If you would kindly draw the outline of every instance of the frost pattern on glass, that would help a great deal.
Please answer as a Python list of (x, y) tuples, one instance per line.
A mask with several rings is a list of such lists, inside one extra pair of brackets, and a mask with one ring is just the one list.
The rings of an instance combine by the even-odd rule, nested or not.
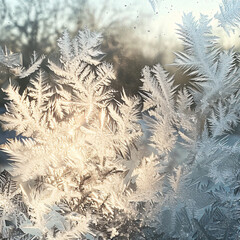
[(190, 77), (190, 84), (184, 87), (176, 86), (174, 81), (159, 63), (151, 67), (145, 66), (142, 70), (140, 96), (128, 96), (122, 89), (120, 101), (115, 99), (115, 92), (111, 87), (112, 81), (116, 81), (116, 75), (112, 65), (104, 61), (104, 54), (100, 48), (102, 36), (87, 29), (82, 30), (72, 39), (66, 30), (59, 40), (60, 57), (58, 61), (46, 60), (44, 56), (38, 57), (34, 51), (30, 67), (25, 67), (19, 59), (20, 54), (13, 54), (8, 51), (0, 51), (0, 61), (11, 70), (17, 79), (29, 78), (29, 85), (23, 93), (19, 94), (19, 88), (11, 80), (6, 91), (7, 98), (6, 113), (0, 116), (5, 130), (14, 130), (21, 138), (11, 139), (2, 147), (12, 161), (12, 168), (10, 172), (4, 171), (0, 174), (0, 217), (1, 239), (144, 239), (239, 239), (240, 206), (239, 202), (240, 186), (240, 141), (233, 138), (232, 132), (239, 126), (240, 94), (239, 55), (233, 50), (224, 50), (219, 46), (217, 37), (212, 34), (210, 18), (202, 15), (197, 21), (191, 13), (183, 16), (178, 32), (184, 47), (183, 51), (176, 53), (175, 66), (185, 70)]
[(222, 5), (220, 7), (220, 13), (215, 14), (215, 18), (218, 19), (219, 23), (219, 26), (223, 27), (225, 31), (229, 34), (230, 30), (234, 32), (236, 28), (239, 28), (240, 18), (240, 13), (239, 15), (240, 8), (240, 4), (239, 0), (223, 0), (222, 3)]

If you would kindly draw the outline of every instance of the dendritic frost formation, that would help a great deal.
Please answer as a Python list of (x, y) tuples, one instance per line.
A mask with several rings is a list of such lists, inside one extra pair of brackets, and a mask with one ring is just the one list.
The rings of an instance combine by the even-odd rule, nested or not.
[[(178, 88), (174, 85), (174, 81), (159, 63), (152, 67), (147, 66), (142, 69), (142, 85), (139, 96), (127, 96), (123, 88), (120, 101), (115, 99), (115, 92), (111, 87), (112, 81), (116, 81), (116, 75), (112, 65), (104, 61), (104, 54), (100, 48), (102, 36), (85, 28), (72, 40), (66, 30), (58, 41), (60, 52), (60, 61), (52, 61), (33, 53), (30, 66), (24, 67), (21, 59), (21, 55), (0, 49), (0, 63), (6, 66), (15, 79), (29, 78), (29, 84), (21, 95), (18, 87), (12, 79), (5, 91), (7, 97), (6, 112), (0, 117), (4, 130), (14, 130), (19, 137), (15, 139), (9, 139), (2, 149), (10, 156), (11, 166), (10, 173), (5, 170), (0, 174), (0, 225), (1, 239), (161, 239), (238, 239), (240, 235), (240, 182), (239, 141), (230, 142), (231, 133), (239, 126), (240, 98), (240, 82), (239, 53), (233, 49), (225, 50), (219, 45), (217, 37), (212, 34), (210, 18), (203, 15), (197, 20), (190, 14), (184, 14), (182, 24), (178, 25), (178, 33), (183, 43), (184, 51), (175, 53), (176, 58), (173, 64), (191, 77), (188, 87)], [(239, 0), (227, 1), (223, 0), (220, 10), (215, 16), (221, 26), (228, 32), (239, 25)], [(148, 132), (147, 146), (142, 137), (144, 131)], [(143, 130), (142, 121), (147, 130)]]

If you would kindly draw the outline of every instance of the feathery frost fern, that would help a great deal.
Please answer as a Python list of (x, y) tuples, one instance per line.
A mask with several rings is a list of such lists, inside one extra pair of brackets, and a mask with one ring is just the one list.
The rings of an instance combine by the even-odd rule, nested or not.
[[(183, 16), (183, 22), (179, 26), (178, 33), (183, 42), (184, 50), (176, 53), (174, 65), (184, 70), (191, 78), (189, 86), (178, 89), (174, 84), (174, 78), (169, 76), (159, 63), (152, 67), (145, 66), (142, 71), (140, 96), (128, 97), (123, 89), (120, 102), (115, 100), (111, 82), (117, 79), (112, 65), (103, 61), (105, 55), (100, 49), (102, 39), (101, 35), (85, 29), (72, 39), (66, 30), (59, 40), (60, 58), (58, 62), (48, 60), (48, 71), (43, 71), (43, 66), (46, 62), (44, 56), (38, 57), (35, 52), (32, 57), (32, 64), (25, 69), (20, 54), (14, 54), (0, 48), (0, 62), (11, 70), (17, 79), (29, 78), (29, 85), (23, 93), (19, 95), (19, 88), (10, 81), (9, 86), (5, 90), (7, 98), (6, 113), (0, 116), (5, 130), (14, 130), (21, 138), (11, 139), (1, 148), (9, 154), (12, 167), (9, 174), (5, 169), (0, 175), (0, 223), (1, 239), (133, 239), (197, 239), (240, 239), (240, 140), (231, 141), (232, 133), (239, 127), (240, 109), (240, 73), (238, 55), (233, 49), (224, 50), (219, 46), (217, 37), (212, 34), (210, 18), (203, 15), (197, 21), (191, 13)], [(228, 25), (237, 26), (238, 17), (236, 12), (239, 1), (224, 1), (220, 14), (216, 15), (224, 29)], [(147, 142), (142, 139), (143, 132), (140, 122), (147, 126)]]
[(215, 18), (218, 19), (219, 23), (219, 26), (223, 27), (225, 31), (229, 34), (229, 31), (233, 31), (234, 33), (235, 28), (239, 28), (240, 18), (240, 12), (239, 14), (240, 8), (240, 2), (237, 0), (223, 0), (222, 2), (222, 6), (220, 6), (220, 13), (215, 14)]

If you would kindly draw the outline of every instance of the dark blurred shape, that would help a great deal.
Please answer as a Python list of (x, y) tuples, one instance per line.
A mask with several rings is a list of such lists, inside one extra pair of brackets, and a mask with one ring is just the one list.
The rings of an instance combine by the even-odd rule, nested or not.
[[(41, 52), (46, 54), (56, 47), (56, 40), (63, 30), (66, 22), (70, 23), (72, 16), (77, 11), (80, 16), (85, 9), (86, 0), (68, 1), (52, 1), (50, 2), (46, 0), (20, 0), (13, 2), (11, 1), (1, 0), (2, 4), (1, 17), (2, 23), (0, 27), (2, 32), (0, 41), (1, 45), (8, 45), (8, 48), (15, 52), (22, 52), (23, 56), (26, 57), (34, 51)], [(71, 11), (67, 11), (69, 7)]]
[[(4, 132), (0, 130), (0, 145), (4, 144), (6, 143), (8, 138), (14, 138), (15, 136), (15, 132), (11, 131), (12, 132), (8, 131), (4, 131)], [(1, 172), (1, 168), (5, 168), (9, 167), (9, 161), (7, 161), (8, 157), (8, 155), (0, 149), (0, 170)], [(5, 108), (0, 108), (0, 114), (3, 114), (5, 112)]]

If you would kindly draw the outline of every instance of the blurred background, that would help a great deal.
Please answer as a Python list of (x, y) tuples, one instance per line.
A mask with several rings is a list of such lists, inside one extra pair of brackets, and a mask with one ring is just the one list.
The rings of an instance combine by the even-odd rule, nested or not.
[[(212, 17), (219, 9), (220, 0), (139, 0), (48, 0), (0, 0), (0, 46), (5, 46), (13, 52), (21, 52), (23, 55), (24, 66), (28, 64), (30, 57), (34, 50), (40, 54), (44, 54), (49, 58), (53, 58), (58, 52), (57, 41), (64, 29), (68, 30), (73, 37), (78, 30), (87, 27), (91, 30), (98, 31), (103, 34), (104, 42), (102, 48), (107, 54), (105, 60), (112, 63), (117, 72), (118, 79), (113, 87), (119, 91), (123, 86), (126, 92), (132, 94), (136, 94), (140, 85), (141, 69), (146, 65), (152, 65), (156, 63), (160, 63), (171, 73), (175, 73), (175, 80), (177, 84), (185, 83), (187, 78), (167, 64), (172, 63), (174, 56), (173, 52), (181, 49), (181, 43), (178, 39), (176, 33), (177, 23), (181, 23), (181, 18), (184, 12), (192, 12), (197, 17), (202, 13)], [(220, 28), (214, 27), (214, 30), (222, 35), (221, 41), (224, 42), (225, 47), (232, 46), (232, 42), (235, 38), (225, 36)], [(2, 85), (9, 77), (5, 69), (0, 69), (0, 85)], [(0, 104), (3, 105), (3, 98), (1, 93), (0, 100)], [(23, 80), (20, 84), (25, 85), (27, 80)]]
[[(137, 94), (141, 81), (141, 69), (146, 65), (152, 65), (160, 62), (168, 72), (175, 75), (175, 83), (181, 85), (187, 83), (188, 79), (183, 73), (169, 65), (174, 59), (174, 52), (182, 49), (181, 43), (178, 39), (176, 32), (177, 27), (176, 23), (181, 23), (181, 17), (183, 13), (192, 12), (197, 17), (202, 13), (213, 17), (219, 10), (219, 5), (222, 0), (122, 0), (118, 1), (112, 0), (0, 0), (0, 46), (5, 47), (5, 46), (13, 52), (21, 52), (23, 56), (24, 66), (28, 65), (32, 53), (35, 49), (39, 54), (45, 54), (47, 58), (54, 59), (58, 53), (57, 41), (64, 29), (68, 30), (71, 36), (75, 35), (77, 31), (86, 27), (91, 30), (101, 32), (104, 40), (102, 48), (106, 55), (105, 60), (113, 64), (117, 74), (117, 80), (113, 84), (113, 88), (120, 91), (123, 87), (127, 94)], [(219, 42), (226, 48), (228, 48), (235, 44), (236, 49), (239, 47), (239, 31), (229, 37), (217, 26), (217, 22), (213, 22), (213, 30), (220, 38)], [(8, 81), (9, 75), (7, 69), (0, 65), (0, 87), (4, 87)], [(6, 137), (14, 135), (14, 133), (2, 133), (0, 139), (0, 145), (6, 141)], [(4, 94), (0, 90), (0, 100), (1, 112), (4, 112)], [(29, 81), (24, 78), (19, 84), (24, 88)]]

